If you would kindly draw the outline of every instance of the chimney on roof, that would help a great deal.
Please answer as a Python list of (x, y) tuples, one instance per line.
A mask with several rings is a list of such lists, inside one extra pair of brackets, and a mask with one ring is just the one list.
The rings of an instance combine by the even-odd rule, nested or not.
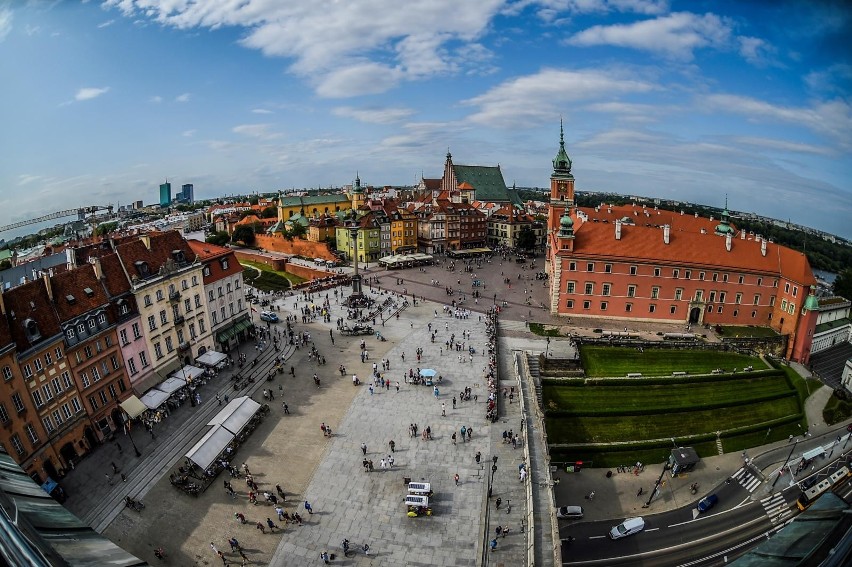
[(93, 268), (95, 276), (99, 280), (104, 278), (101, 261), (99, 257), (91, 257), (90, 262)]
[(767, 252), (767, 243), (765, 239), (761, 239), (761, 252), (762, 256), (766, 256)]
[(664, 225), (663, 226), (663, 236), (664, 244), (668, 245), (670, 242), (670, 225), (666, 224)]
[(744, 230), (740, 230), (741, 240), (745, 240), (746, 238), (746, 231)]
[(621, 239), (622, 231), (622, 222), (619, 218), (615, 222), (615, 237), (616, 241)]
[(725, 239), (726, 239), (725, 246), (727, 251), (730, 252), (732, 249), (732, 243), (733, 237), (731, 233), (730, 232), (726, 234)]
[(696, 218), (696, 220), (699, 216), (697, 212), (694, 213), (694, 218)]
[(43, 272), (42, 277), (44, 282), (48, 297), (51, 302), (54, 300), (52, 287), (51, 285), (50, 276), (47, 272)]
[(75, 268), (76, 261), (76, 257), (75, 248), (68, 246), (65, 251), (66, 253), (66, 260), (67, 268), (69, 271)]

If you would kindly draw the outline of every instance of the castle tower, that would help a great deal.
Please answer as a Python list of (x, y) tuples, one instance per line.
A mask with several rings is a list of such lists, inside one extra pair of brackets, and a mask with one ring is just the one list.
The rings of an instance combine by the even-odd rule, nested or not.
[(355, 210), (359, 209), (364, 203), (365, 199), (364, 191), (361, 185), (361, 181), (359, 176), (356, 172), (356, 177), (353, 183), (352, 196), (352, 208)]
[(565, 149), (563, 124), (560, 118), (560, 136), (559, 149), (552, 162), (553, 166), (553, 171), (551, 175), (550, 210), (548, 225), (548, 235), (556, 233), (561, 229), (561, 219), (566, 212), (570, 215), (571, 209), (574, 204), (574, 178), (571, 172), (572, 162)]
[(793, 343), (789, 348), (789, 359), (805, 365), (809, 364), (811, 345), (818, 317), (819, 302), (815, 295), (815, 286), (811, 286), (807, 297), (801, 309), (801, 315), (798, 321), (798, 326)]

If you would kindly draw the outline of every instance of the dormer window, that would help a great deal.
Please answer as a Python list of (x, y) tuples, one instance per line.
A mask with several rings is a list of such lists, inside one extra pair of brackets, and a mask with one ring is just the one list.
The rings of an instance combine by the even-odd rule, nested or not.
[(98, 323), (103, 325), (104, 324), (108, 323), (107, 322), (106, 314), (102, 313), (98, 315)]
[(203, 275), (206, 277), (210, 276), (211, 271), (209, 266), (204, 266), (203, 271)]
[(223, 270), (227, 270), (228, 268), (228, 260), (226, 259), (222, 259), (221, 261), (221, 265)]
[(172, 252), (172, 256), (176, 263), (184, 263), (186, 260), (184, 251), (180, 250), (173, 250)]
[(29, 340), (33, 341), (37, 340), (41, 338), (40, 330), (36, 321), (28, 318), (23, 323), (25, 331)]
[(90, 288), (87, 287), (83, 290), (87, 297), (91, 298), (95, 295), (93, 290)]
[(86, 331), (86, 329), (85, 324), (81, 323), (77, 325), (77, 330), (80, 334), (84, 334)]
[(75, 334), (73, 329), (67, 329), (65, 333), (68, 340), (74, 340), (75, 338)]
[(144, 261), (135, 261), (134, 265), (140, 277), (145, 278), (150, 275), (150, 269), (148, 263)]
[(70, 294), (68, 295), (66, 295), (66, 300), (69, 305), (72, 305), (76, 303), (76, 300), (74, 296)]
[(94, 330), (96, 327), (96, 320), (93, 318), (88, 320), (88, 326), (89, 328)]

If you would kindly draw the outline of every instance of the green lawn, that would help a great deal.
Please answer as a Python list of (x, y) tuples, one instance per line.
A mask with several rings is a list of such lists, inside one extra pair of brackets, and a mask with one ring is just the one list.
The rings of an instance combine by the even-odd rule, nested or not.
[(544, 336), (557, 337), (561, 336), (558, 329), (554, 328), (549, 329), (545, 329), (544, 325), (540, 323), (529, 323), (529, 330), (533, 333), (540, 336)]
[(796, 391), (791, 389), (781, 373), (775, 376), (770, 376), (691, 383), (687, 380), (679, 379), (668, 385), (630, 385), (628, 379), (617, 385), (602, 385), (597, 387), (548, 385), (543, 390), (544, 407), (550, 410), (566, 410), (583, 414), (598, 412), (618, 412), (629, 414), (638, 410), (649, 411), (668, 411), (673, 408), (686, 408), (708, 405), (738, 405), (756, 399), (782, 394), (796, 395)]
[(644, 376), (667, 376), (674, 372), (709, 373), (714, 369), (721, 368), (731, 371), (735, 368), (740, 369), (746, 366), (752, 366), (756, 369), (768, 368), (759, 358), (732, 353), (713, 351), (646, 348), (642, 353), (631, 347), (580, 346), (580, 352), (582, 361), (587, 377), (622, 377), (629, 373), (640, 373)]
[[(252, 286), (262, 291), (282, 291), (290, 289), (293, 285), (305, 281), (304, 279), (289, 273), (273, 270), (268, 266), (262, 263), (247, 261), (242, 261), (244, 278)], [(258, 270), (260, 270), (260, 275), (258, 276)]]
[(546, 425), (549, 441), (553, 443), (606, 443), (666, 438), (709, 433), (718, 430), (732, 429), (770, 421), (799, 413), (800, 409), (797, 397), (792, 395), (778, 399), (706, 410), (688, 409), (683, 411), (673, 408), (651, 415), (634, 415), (628, 414), (596, 416), (568, 416), (546, 417)]

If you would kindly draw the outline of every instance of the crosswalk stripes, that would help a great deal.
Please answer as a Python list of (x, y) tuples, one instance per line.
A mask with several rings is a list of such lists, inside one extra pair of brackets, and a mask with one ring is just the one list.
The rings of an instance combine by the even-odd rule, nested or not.
[(737, 472), (732, 475), (732, 478), (738, 482), (744, 488), (750, 493), (754, 491), (761, 483), (761, 479), (754, 475), (752, 471), (742, 466)]
[(791, 506), (786, 503), (782, 493), (777, 493), (777, 494), (762, 499), (761, 502), (770, 520), (773, 524), (784, 521), (792, 515), (792, 511)]

